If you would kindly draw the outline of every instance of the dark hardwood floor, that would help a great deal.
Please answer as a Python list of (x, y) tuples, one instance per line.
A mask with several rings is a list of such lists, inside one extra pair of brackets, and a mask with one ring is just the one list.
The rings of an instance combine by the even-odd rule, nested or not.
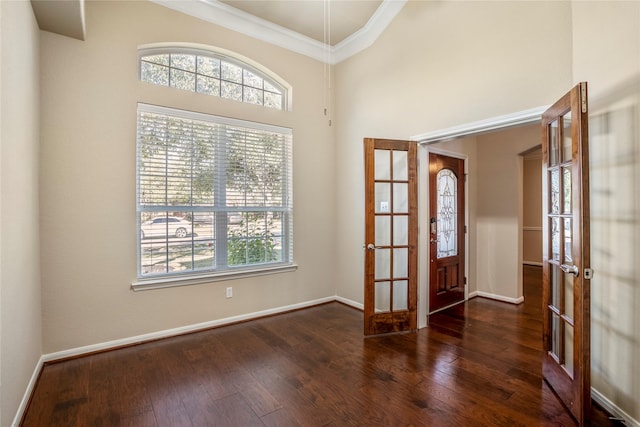
[[(350, 426), (573, 426), (573, 420), (541, 378), (540, 272), (538, 268), (525, 268), (525, 303), (519, 306), (478, 298), (432, 316), (429, 327), (414, 333), (363, 338), (363, 314), (337, 302), (290, 313), (47, 365), (40, 376), (22, 426)], [(614, 425), (600, 409), (593, 410), (593, 425), (602, 426)]]

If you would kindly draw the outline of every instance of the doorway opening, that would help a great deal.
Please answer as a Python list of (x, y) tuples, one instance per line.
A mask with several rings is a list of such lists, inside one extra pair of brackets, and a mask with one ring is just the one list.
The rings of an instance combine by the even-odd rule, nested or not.
[[(466, 277), (467, 281), (465, 300), (478, 296), (516, 304), (524, 302), (523, 279), (523, 261), (537, 262), (529, 260), (529, 247), (524, 247), (525, 234), (536, 234), (526, 230), (535, 229), (541, 235), (541, 227), (524, 221), (529, 219), (529, 213), (526, 217), (523, 211), (524, 191), (524, 154), (534, 157), (533, 150), (540, 146), (540, 126), (538, 121), (524, 125), (512, 126), (489, 132), (469, 135), (421, 146), (425, 152), (443, 152), (466, 158), (467, 212), (465, 222), (467, 232), (465, 240), (467, 257)], [(428, 283), (420, 288), (425, 290), (421, 302), (429, 297), (425, 292), (431, 286), (427, 271), (420, 270), (422, 281)], [(428, 199), (425, 178), (421, 176), (421, 198)], [(421, 239), (425, 241), (423, 254), (427, 254), (429, 232), (421, 233)], [(429, 216), (421, 213), (421, 227), (429, 227)], [(429, 212), (428, 207), (421, 205), (420, 212)], [(421, 268), (424, 262), (426, 256), (422, 256)]]
[(542, 150), (541, 146), (537, 146), (532, 149), (526, 151), (520, 154), (523, 160), (522, 177), (522, 242), (523, 264), (525, 265), (542, 267), (542, 225), (540, 212), (542, 212)]

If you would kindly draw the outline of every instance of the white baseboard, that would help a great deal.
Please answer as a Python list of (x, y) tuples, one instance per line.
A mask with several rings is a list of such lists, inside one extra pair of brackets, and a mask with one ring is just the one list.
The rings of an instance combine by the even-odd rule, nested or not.
[(336, 296), (333, 296), (309, 301), (241, 315), (175, 328), (141, 335), (85, 346), (43, 355), (44, 362), (48, 362), (62, 359), (70, 357), (75, 357), (93, 352), (106, 350), (123, 346), (142, 343), (148, 341), (175, 336), (230, 324), (299, 309), (334, 301), (336, 301)]
[(520, 304), (525, 301), (523, 296), (516, 298), (508, 297), (496, 294), (489, 293), (480, 291), (474, 291), (469, 294), (469, 299), (477, 296), (513, 304)]
[(34, 390), (41, 371), (44, 364), (44, 356), (41, 356), (33, 372), (22, 399), (17, 410), (14, 418), (11, 425), (13, 427), (18, 427), (29, 402), (31, 396)]
[(141, 343), (147, 341), (170, 337), (238, 322), (281, 313), (339, 300), (344, 303), (356, 307), (358, 303), (336, 296), (332, 296), (305, 302), (227, 318), (146, 334), (66, 350), (42, 355), (37, 364), (31, 377), (12, 423), (12, 427), (18, 426), (26, 409), (41, 371), (45, 363), (67, 358), (80, 356), (98, 351), (104, 351), (123, 346)]
[(336, 295), (335, 300), (344, 304), (360, 310), (364, 312), (364, 305), (361, 303), (356, 302)]
[(640, 422), (636, 420), (630, 415), (620, 408), (599, 392), (595, 388), (591, 387), (591, 398), (601, 406), (609, 413), (616, 418), (624, 421), (625, 426), (632, 427), (640, 427)]

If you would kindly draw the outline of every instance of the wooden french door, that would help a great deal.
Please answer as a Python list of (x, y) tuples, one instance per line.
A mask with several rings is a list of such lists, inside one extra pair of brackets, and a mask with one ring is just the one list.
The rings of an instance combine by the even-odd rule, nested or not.
[(418, 240), (417, 225), (417, 142), (365, 138), (364, 142), (365, 162), (365, 250), (364, 333), (368, 335), (415, 330), (417, 323), (417, 244)]
[(465, 242), (464, 238), (465, 228), (464, 159), (429, 153), (429, 203), (430, 207), (429, 222), (430, 255), (429, 266), (430, 275), (429, 288), (430, 295), (429, 308), (430, 313), (465, 300)]
[(590, 279), (589, 196), (587, 98), (587, 83), (580, 83), (545, 112), (542, 119), (543, 183), (543, 359), (542, 367), (543, 377), (581, 425), (588, 421), (590, 409)]

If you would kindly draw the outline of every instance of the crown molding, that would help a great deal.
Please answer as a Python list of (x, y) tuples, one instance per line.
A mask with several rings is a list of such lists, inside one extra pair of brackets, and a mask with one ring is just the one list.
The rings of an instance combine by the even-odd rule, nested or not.
[(155, 3), (171, 9), (206, 21), (295, 52), (332, 65), (336, 64), (354, 55), (370, 46), (389, 25), (408, 0), (383, 0), (380, 6), (364, 26), (346, 39), (334, 46), (329, 46), (316, 40), (280, 26), (230, 6), (217, 0), (150, 0)]
[(366, 24), (360, 29), (339, 43), (332, 47), (331, 52), (331, 64), (336, 64), (345, 60), (372, 45), (382, 33), (386, 29), (408, 1), (409, 0), (384, 0)]

